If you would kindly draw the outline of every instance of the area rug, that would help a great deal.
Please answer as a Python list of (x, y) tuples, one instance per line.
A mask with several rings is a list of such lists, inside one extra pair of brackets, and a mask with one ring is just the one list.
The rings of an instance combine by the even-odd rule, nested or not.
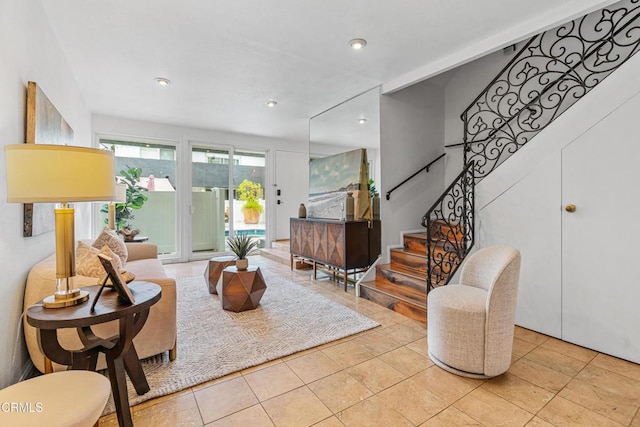
[[(130, 406), (153, 398), (169, 394), (253, 366), (342, 338), (379, 326), (376, 322), (280, 276), (270, 275), (265, 278), (267, 289), (257, 309), (238, 313), (222, 310), (218, 296), (209, 294), (203, 276), (177, 280), (177, 309), (178, 355), (175, 361), (169, 362), (167, 353), (141, 361), (151, 390), (147, 393), (138, 397), (127, 376)], [(111, 398), (103, 414), (114, 412), (115, 407)]]

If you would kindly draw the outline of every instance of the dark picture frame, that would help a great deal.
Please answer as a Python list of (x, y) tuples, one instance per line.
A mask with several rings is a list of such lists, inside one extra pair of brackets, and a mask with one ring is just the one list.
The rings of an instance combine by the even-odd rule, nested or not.
[(121, 275), (112, 258), (102, 254), (97, 254), (100, 261), (107, 274), (107, 277), (110, 278), (114, 288), (118, 294), (121, 300), (129, 304), (135, 304), (135, 299), (132, 293), (122, 275)]

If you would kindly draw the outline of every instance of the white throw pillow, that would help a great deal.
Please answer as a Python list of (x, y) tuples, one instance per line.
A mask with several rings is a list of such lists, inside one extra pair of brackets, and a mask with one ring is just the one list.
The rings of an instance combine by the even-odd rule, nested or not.
[(101, 248), (106, 245), (120, 258), (122, 266), (126, 263), (128, 257), (128, 253), (126, 245), (124, 241), (117, 235), (115, 231), (105, 227), (101, 233), (96, 239), (92, 245), (95, 248)]
[(109, 247), (105, 245), (99, 250), (80, 241), (76, 251), (76, 273), (83, 276), (100, 278), (104, 277), (106, 273), (97, 255), (102, 254), (112, 258), (118, 269), (122, 269), (122, 264), (117, 254), (112, 251)]

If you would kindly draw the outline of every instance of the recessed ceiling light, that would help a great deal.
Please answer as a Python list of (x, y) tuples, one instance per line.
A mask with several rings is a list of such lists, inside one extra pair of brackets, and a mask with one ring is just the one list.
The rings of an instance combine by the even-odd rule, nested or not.
[(158, 84), (162, 86), (167, 86), (171, 84), (171, 82), (169, 79), (161, 77), (158, 77), (155, 79)]
[(274, 100), (270, 100), (265, 104), (269, 107), (275, 107), (278, 103)]
[(365, 124), (367, 121), (367, 119), (363, 118), (359, 118), (358, 121), (359, 124)]
[(365, 39), (357, 38), (356, 39), (352, 39), (349, 43), (352, 49), (357, 50), (359, 50), (363, 48), (367, 45), (367, 41)]

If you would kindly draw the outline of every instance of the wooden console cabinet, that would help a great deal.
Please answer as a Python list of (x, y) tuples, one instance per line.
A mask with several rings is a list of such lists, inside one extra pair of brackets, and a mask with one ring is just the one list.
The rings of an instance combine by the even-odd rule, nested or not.
[(295, 256), (313, 262), (315, 280), (317, 263), (336, 268), (343, 271), (346, 292), (348, 270), (370, 267), (381, 253), (381, 225), (380, 220), (369, 221), (365, 220), (344, 221), (310, 218), (290, 218), (290, 242), (291, 266), (293, 270), (293, 260)]

